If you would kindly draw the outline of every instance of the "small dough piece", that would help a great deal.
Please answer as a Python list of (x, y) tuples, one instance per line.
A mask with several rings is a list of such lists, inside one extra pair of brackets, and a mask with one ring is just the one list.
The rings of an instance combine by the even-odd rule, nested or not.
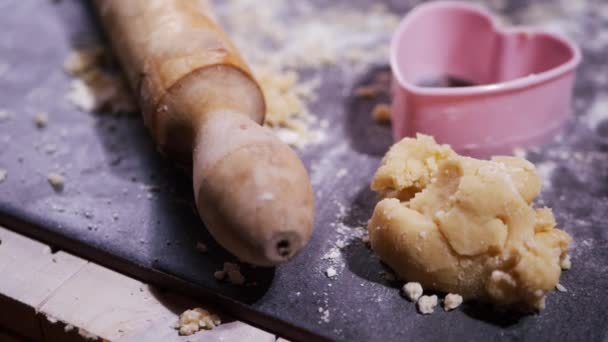
[(234, 285), (242, 285), (245, 283), (245, 279), (240, 270), (240, 266), (238, 264), (229, 262), (225, 262), (223, 265), (223, 269), (218, 271), (214, 272), (214, 277), (218, 280), (223, 281), (227, 281)]
[(407, 138), (393, 146), (385, 157), (372, 182), (372, 189), (384, 198), (377, 204), (368, 226), (371, 247), (401, 278), (416, 280), (425, 288), (445, 292), (458, 293), (466, 299), (476, 298), (504, 306), (515, 307), (526, 310), (543, 308), (545, 293), (554, 289), (559, 280), (571, 237), (557, 227), (552, 212), (549, 208), (536, 209), (532, 207), (532, 202), (540, 191), (541, 183), (533, 165), (525, 160), (513, 157), (496, 157), (489, 160), (479, 160), (457, 155), (449, 146), (437, 144), (432, 137), (420, 135), (416, 139)]
[(572, 268), (571, 258), (569, 254), (565, 254), (567, 255), (563, 256), (560, 262), (560, 267), (561, 265), (562, 270), (568, 270)]
[(191, 310), (187, 310), (181, 314), (178, 321), (175, 325), (174, 328), (178, 330), (180, 335), (185, 336), (189, 336), (197, 332), (202, 329), (210, 330), (221, 324), (219, 316), (212, 314), (208, 311), (201, 308), (195, 308)]
[(438, 303), (438, 298), (436, 295), (428, 296), (421, 296), (417, 303), (417, 306), (420, 313), (426, 315), (431, 314), (435, 311), (434, 310)]
[(36, 114), (33, 119), (35, 125), (38, 129), (42, 129), (46, 127), (48, 124), (49, 119), (48, 118), (48, 114), (43, 112), (39, 112), (41, 113)]
[(60, 192), (63, 190), (65, 183), (65, 178), (61, 175), (57, 173), (49, 173), (47, 176), (47, 180), (51, 186), (56, 192)]
[(450, 311), (455, 309), (461, 305), (463, 301), (462, 295), (449, 293), (450, 294), (447, 294), (444, 300), (444, 310), (446, 311)]
[(423, 293), (423, 289), (420, 283), (414, 282), (408, 282), (403, 286), (402, 290), (403, 292), (410, 301), (415, 302), (421, 297)]

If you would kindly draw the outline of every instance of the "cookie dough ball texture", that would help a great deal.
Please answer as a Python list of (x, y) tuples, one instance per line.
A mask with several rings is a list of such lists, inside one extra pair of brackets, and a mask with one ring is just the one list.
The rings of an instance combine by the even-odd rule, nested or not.
[(368, 226), (371, 248), (404, 279), (421, 283), (424, 288), (460, 294), (466, 299), (478, 299), (504, 306), (516, 307), (526, 310), (544, 308), (544, 296), (555, 287), (561, 275), (560, 262), (565, 259), (571, 238), (567, 233), (558, 229), (551, 210), (547, 208), (535, 209), (531, 203), (540, 192), (541, 181), (533, 165), (524, 159), (513, 157), (495, 157), (490, 160), (481, 160), (460, 156), (448, 146), (437, 144), (432, 137), (420, 135), (415, 139), (407, 137), (392, 147), (385, 157), (372, 182), (372, 188), (383, 198), (376, 206)]

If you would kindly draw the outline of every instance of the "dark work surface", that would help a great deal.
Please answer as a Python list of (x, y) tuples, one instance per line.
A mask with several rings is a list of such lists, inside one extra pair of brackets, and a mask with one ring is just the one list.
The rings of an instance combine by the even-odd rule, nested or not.
[[(324, 142), (300, 152), (311, 173), (316, 196), (317, 216), (315, 233), (308, 247), (291, 262), (276, 269), (244, 268), (244, 273), (251, 286), (237, 287), (217, 282), (212, 275), (226, 261), (235, 260), (214, 243), (193, 211), (190, 178), (158, 155), (138, 116), (116, 116), (80, 113), (63, 99), (70, 80), (60, 67), (72, 45), (85, 45), (99, 28), (79, 1), (68, 1), (0, 0), (0, 62), (8, 66), (0, 78), (0, 108), (15, 113), (14, 118), (0, 123), (0, 168), (8, 170), (8, 178), (0, 184), (0, 223), (11, 228), (130, 275), (199, 297), (246, 321), (295, 339), (324, 338), (348, 341), (457, 341), (520, 340), (599, 341), (608, 339), (608, 231), (608, 121), (596, 125), (602, 115), (608, 117), (607, 61), (608, 43), (599, 38), (608, 26), (608, 4), (600, 0), (581, 3), (585, 6), (575, 13), (560, 7), (558, 2), (547, 1), (542, 12), (525, 1), (506, 1), (501, 13), (515, 23), (540, 24), (553, 28), (563, 28), (582, 45), (585, 59), (576, 85), (573, 120), (560, 139), (544, 147), (533, 150), (528, 155), (549, 177), (538, 204), (553, 207), (559, 224), (573, 236), (573, 269), (563, 274), (561, 282), (569, 292), (548, 295), (547, 308), (540, 315), (518, 316), (496, 313), (480, 305), (468, 304), (449, 314), (439, 308), (432, 316), (417, 315), (414, 305), (399, 297), (399, 283), (386, 282), (380, 262), (358, 238), (376, 202), (367, 185), (390, 141), (389, 128), (374, 124), (368, 116), (373, 103), (343, 95), (345, 87), (353, 87), (328, 67), (313, 111), (324, 112), (332, 134)], [(64, 191), (56, 194), (46, 182), (47, 172), (64, 171), (67, 179)], [(50, 113), (50, 125), (44, 130), (36, 130), (31, 117), (40, 110)], [(339, 258), (333, 261), (320, 258), (339, 240), (347, 240)], [(415, 1), (387, 1), (396, 13), (404, 13)], [(359, 83), (364, 83), (387, 66), (377, 66), (358, 76)], [(53, 156), (35, 148), (48, 142), (59, 147)], [(203, 241), (211, 250), (204, 255), (195, 251), (195, 241)], [(332, 265), (339, 275), (331, 282), (323, 272)], [(349, 171), (343, 179), (335, 176), (341, 167)], [(364, 9), (366, 1), (350, 1)], [(313, 1), (321, 6), (329, 2)]]

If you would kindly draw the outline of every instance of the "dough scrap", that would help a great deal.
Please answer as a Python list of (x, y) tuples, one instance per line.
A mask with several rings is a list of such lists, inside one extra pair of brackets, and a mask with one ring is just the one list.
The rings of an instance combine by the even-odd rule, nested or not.
[(368, 226), (371, 248), (404, 279), (420, 282), (424, 288), (460, 294), (466, 299), (478, 299), (491, 302), (497, 305), (539, 310), (543, 309), (545, 294), (554, 289), (561, 275), (561, 262), (566, 257), (571, 237), (557, 227), (551, 208), (534, 209), (532, 202), (540, 192), (541, 182), (533, 164), (523, 159), (514, 157), (495, 157), (490, 160), (480, 160), (457, 155), (448, 145), (438, 145), (432, 137), (419, 135), (416, 139), (406, 138), (392, 147), (385, 157), (372, 182), (372, 188), (383, 198), (376, 206)]
[(180, 336), (189, 336), (194, 334), (202, 329), (206, 330), (210, 330), (221, 324), (221, 320), (218, 315), (213, 314), (208, 311), (201, 308), (195, 308), (190, 310), (187, 310), (180, 315), (179, 320), (175, 323), (174, 328), (178, 330)]

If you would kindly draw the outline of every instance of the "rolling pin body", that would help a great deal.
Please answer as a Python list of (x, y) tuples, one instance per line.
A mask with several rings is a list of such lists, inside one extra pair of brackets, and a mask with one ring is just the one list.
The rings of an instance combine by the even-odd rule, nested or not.
[(217, 25), (207, 1), (193, 0), (96, 0), (95, 4), (104, 27), (143, 112), (144, 120), (161, 152), (181, 163), (193, 165), (193, 185), (198, 210), (209, 231), (219, 243), (242, 260), (258, 265), (269, 266), (286, 261), (299, 251), (308, 240), (312, 231), (314, 211), (312, 191), (306, 170), (294, 152), (267, 129), (260, 126), (264, 119), (265, 105), (262, 92), (250, 71), (226, 35)]

